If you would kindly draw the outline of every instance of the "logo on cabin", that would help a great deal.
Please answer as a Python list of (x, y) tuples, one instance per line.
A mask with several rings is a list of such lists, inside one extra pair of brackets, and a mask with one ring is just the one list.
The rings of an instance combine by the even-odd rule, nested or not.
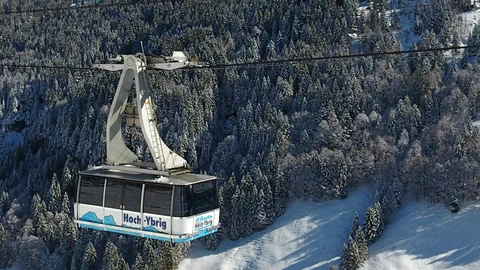
[(196, 217), (194, 226), (195, 230), (199, 230), (207, 228), (213, 225), (213, 216), (209, 214), (210, 215)]

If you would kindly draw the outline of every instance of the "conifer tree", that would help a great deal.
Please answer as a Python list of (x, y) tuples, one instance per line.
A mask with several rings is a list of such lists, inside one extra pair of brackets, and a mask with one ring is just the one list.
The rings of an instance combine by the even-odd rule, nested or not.
[(133, 270), (146, 270), (145, 263), (144, 265), (143, 259), (140, 253), (139, 252), (136, 256), (135, 262), (133, 266), (132, 267)]
[(46, 213), (46, 208), (43, 207), (43, 202), (40, 196), (41, 195), (35, 194), (33, 197), (31, 205), (31, 211), (32, 215), (34, 218), (34, 220), (38, 220), (38, 215)]
[(154, 240), (147, 238), (144, 243), (143, 248), (143, 252), (142, 256), (144, 264), (145, 264), (145, 268), (150, 269), (155, 269), (156, 265), (158, 264), (157, 259), (155, 252), (156, 245), (154, 248)]
[(232, 198), (235, 192), (237, 186), (234, 174), (232, 173), (227, 183), (221, 187), (219, 193), (220, 215), (220, 222), (225, 233), (230, 234), (230, 230), (232, 219)]
[(231, 219), (230, 234), (230, 238), (233, 240), (240, 239), (238, 238), (242, 237), (241, 231), (241, 227), (243, 224), (242, 219), (243, 221), (243, 211), (241, 199), (241, 192), (239, 187), (237, 186), (235, 193), (232, 198), (232, 210)]
[(262, 190), (261, 189), (258, 193), (256, 186), (254, 189), (254, 197), (256, 197), (256, 199), (254, 222), (253, 229), (258, 231), (261, 230), (265, 229), (269, 224), (269, 223), (265, 209), (265, 197)]
[(350, 236), (355, 239), (356, 237), (357, 230), (360, 228), (360, 223), (358, 213), (359, 212), (355, 212), (355, 216), (354, 217), (352, 226)]
[(330, 263), (329, 270), (338, 270), (339, 269), (338, 266), (331, 264)]
[(70, 201), (67, 193), (65, 192), (63, 196), (61, 212), (66, 214), (70, 214)]
[(81, 266), (83, 259), (84, 254), (87, 247), (90, 242), (88, 239), (88, 234), (84, 233), (79, 235), (78, 241), (77, 241), (73, 250), (73, 253), (71, 262), (70, 267), (71, 270), (77, 270), (81, 268)]
[(359, 269), (359, 266), (360, 268), (362, 262), (361, 262), (359, 253), (358, 248), (354, 239), (350, 237), (349, 237), (347, 245), (344, 244), (341, 257), (340, 260), (340, 269), (349, 270), (354, 270)]
[(365, 234), (362, 228), (360, 226), (357, 230), (355, 239), (354, 239), (358, 248), (359, 260), (361, 263), (365, 262), (368, 258), (368, 244), (365, 238)]
[(288, 196), (285, 184), (285, 180), (283, 176), (284, 175), (279, 174), (276, 179), (275, 188), (275, 195), (274, 206), (275, 214), (276, 216), (280, 216), (285, 212), (286, 206), (287, 196)]
[(73, 249), (77, 241), (77, 229), (75, 224), (71, 217), (66, 214), (62, 214), (65, 215), (63, 225), (62, 223), (62, 228), (61, 243), (62, 243), (70, 249)]
[(48, 209), (50, 212), (54, 213), (59, 211), (59, 205), (61, 201), (62, 197), (60, 186), (56, 174), (54, 173), (52, 178), (51, 185), (47, 193)]
[(371, 206), (367, 209), (367, 213), (366, 213), (364, 225), (365, 237), (368, 244), (369, 245), (373, 243), (380, 235), (382, 231), (382, 219), (381, 206), (379, 202), (377, 202), (372, 206)]
[(128, 266), (124, 259), (119, 255), (117, 248), (109, 239), (105, 247), (105, 251), (102, 262), (102, 268), (106, 270), (128, 270)]
[(340, 258), (340, 263), (338, 268), (341, 270), (346, 270), (349, 268), (347, 268), (350, 264), (349, 257), (348, 248), (347, 244), (344, 243), (343, 245), (342, 252)]
[(263, 202), (265, 214), (265, 221), (267, 226), (273, 223), (273, 219), (275, 215), (272, 190), (269, 182), (266, 176), (258, 166), (253, 166), (252, 177), (253, 178), (260, 196), (260, 193), (263, 193)]
[(176, 269), (178, 265), (176, 263), (174, 259), (174, 252), (172, 247), (170, 243), (169, 242), (166, 242), (162, 243), (162, 251), (160, 261), (161, 269), (170, 270)]
[(67, 164), (68, 162), (68, 160), (64, 167), (62, 178), (62, 190), (66, 192), (70, 191), (73, 185), (73, 181), (71, 172)]
[(9, 262), (9, 252), (8, 237), (7, 233), (4, 228), (2, 224), (0, 224), (0, 267), (3, 268), (7, 266)]
[(81, 264), (80, 270), (93, 270), (97, 269), (96, 264), (97, 256), (96, 251), (92, 243), (90, 242), (89, 242), (85, 250)]
[(242, 177), (241, 186), (241, 193), (239, 202), (242, 209), (243, 214), (242, 221), (243, 226), (241, 232), (242, 237), (250, 235), (253, 231), (254, 221), (255, 223), (256, 207), (255, 209), (256, 203), (256, 195), (254, 191), (255, 186), (249, 172), (248, 172)]
[(216, 250), (219, 245), (219, 240), (216, 233), (215, 233), (207, 235), (203, 239), (204, 245), (206, 246), (208, 250)]
[(0, 216), (3, 216), (6, 212), (8, 210), (9, 204), (9, 193), (5, 191), (2, 191), (0, 195)]

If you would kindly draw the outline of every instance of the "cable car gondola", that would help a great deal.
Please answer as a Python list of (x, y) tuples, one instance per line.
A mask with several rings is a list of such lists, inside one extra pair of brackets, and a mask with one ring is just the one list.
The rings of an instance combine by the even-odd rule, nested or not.
[(186, 174), (172, 175), (168, 177), (157, 173), (153, 170), (144, 169), (135, 167), (109, 166), (104, 165), (80, 172), (75, 209), (78, 224), (82, 227), (175, 242), (185, 242), (217, 231), (219, 216), (216, 177), (197, 174)]
[[(169, 70), (200, 65), (188, 61), (182, 52), (174, 52), (173, 57), (156, 58), (146, 57), (142, 54), (132, 55), (123, 55), (114, 59), (118, 64), (98, 64), (94, 67), (115, 71), (123, 70), (109, 114), (107, 122), (107, 164), (82, 171), (78, 180), (76, 202), (74, 208), (74, 219), (79, 227), (150, 238), (173, 242), (186, 242), (215, 232), (219, 227), (219, 219), (220, 215), (218, 199), (217, 177), (192, 173), (185, 159), (168, 148), (160, 137), (155, 122), (147, 81), (146, 69), (158, 69)], [(121, 133), (121, 128), (124, 121), (127, 125), (140, 126), (155, 163), (139, 162), (137, 156), (126, 146)], [(137, 105), (126, 105), (132, 83), (135, 83)]]

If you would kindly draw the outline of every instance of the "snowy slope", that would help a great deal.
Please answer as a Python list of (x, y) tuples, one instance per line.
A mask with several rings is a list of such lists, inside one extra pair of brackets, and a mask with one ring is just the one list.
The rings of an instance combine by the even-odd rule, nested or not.
[(463, 44), (466, 44), (468, 40), (469, 35), (472, 33), (474, 27), (479, 23), (480, 17), (480, 9), (470, 11), (459, 14), (458, 18), (457, 19), (457, 23), (459, 31), (460, 36)]
[(361, 270), (373, 269), (377, 270), (384, 269), (394, 270), (399, 269), (405, 270), (414, 269), (430, 270), (437, 269), (450, 269), (475, 270), (480, 269), (480, 202), (472, 203), (462, 207), (460, 212), (453, 214), (449, 212), (447, 208), (426, 203), (416, 203), (412, 202), (401, 207), (392, 221), (387, 227), (382, 237), (370, 247), (369, 252), (370, 258)]
[(363, 216), (366, 209), (373, 201), (373, 192), (367, 188), (362, 188), (351, 193), (347, 199), (319, 203), (295, 201), (289, 205), (285, 214), (274, 221), (273, 225), (261, 232), (255, 233), (248, 237), (234, 241), (224, 240), (216, 251), (210, 251), (198, 244), (193, 247), (188, 256), (180, 265), (179, 270), (214, 269), (328, 269), (331, 262), (337, 264), (344, 243), (348, 238), (355, 211), (359, 211), (359, 216)]
[[(400, 19), (400, 29), (395, 30), (394, 33), (397, 39), (400, 41), (402, 50), (408, 50), (412, 49), (413, 44), (417, 44), (420, 39), (418, 35), (414, 33), (415, 19), (415, 9), (411, 7), (414, 7), (424, 1), (409, 0), (399, 7), (396, 5), (394, 5), (394, 10), (387, 11), (387, 18), (391, 19), (392, 12), (398, 12)], [(389, 2), (389, 6), (391, 6), (390, 1)]]
[[(415, 19), (415, 6), (421, 5), (426, 2), (422, 0), (404, 0), (402, 5), (398, 5), (397, 1), (392, 0), (388, 0), (387, 18), (390, 24), (392, 23), (392, 13), (398, 13), (400, 20), (400, 24), (398, 29), (393, 29), (393, 33), (401, 45), (401, 50), (410, 50), (414, 44), (415, 44), (420, 40), (420, 36), (414, 33)], [(477, 7), (470, 11), (462, 12), (455, 16), (454, 21), (454, 30), (458, 32), (461, 41), (461, 45), (466, 45), (469, 37), (473, 30), (474, 26), (480, 22), (480, 4), (477, 4)], [(357, 13), (361, 16), (367, 17), (370, 11), (368, 8), (369, 4), (366, 2), (361, 2)], [(353, 37), (352, 42), (352, 49), (357, 52), (358, 50), (358, 42), (366, 36), (358, 35), (356, 33), (351, 35)], [(444, 55), (450, 56), (452, 52), (446, 51)]]

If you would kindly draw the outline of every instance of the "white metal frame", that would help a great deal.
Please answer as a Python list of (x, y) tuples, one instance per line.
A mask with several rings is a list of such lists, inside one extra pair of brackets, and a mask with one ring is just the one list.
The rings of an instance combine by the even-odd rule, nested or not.
[(107, 122), (106, 134), (107, 136), (107, 163), (113, 165), (135, 162), (139, 161), (138, 156), (134, 153), (126, 146), (121, 133), (122, 121), (122, 117), (126, 107), (129, 93), (133, 82), (135, 85), (138, 116), (142, 132), (153, 158), (158, 171), (165, 171), (182, 168), (189, 168), (185, 159), (170, 149), (162, 140), (157, 129), (157, 125), (153, 108), (153, 104), (148, 86), (148, 80), (147, 69), (173, 70), (188, 67), (197, 67), (201, 65), (196, 62), (190, 62), (182, 52), (173, 52), (172, 57), (147, 57), (142, 54), (117, 56), (113, 61), (118, 62), (113, 64), (95, 64), (93, 67), (111, 71), (122, 71), (119, 83), (110, 110)]

